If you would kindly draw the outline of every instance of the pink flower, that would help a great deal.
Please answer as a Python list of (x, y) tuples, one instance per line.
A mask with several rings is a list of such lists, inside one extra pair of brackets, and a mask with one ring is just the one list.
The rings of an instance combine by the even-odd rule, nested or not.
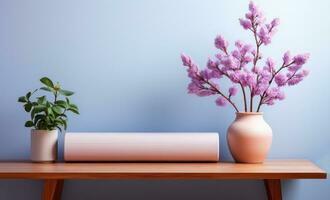
[(292, 65), (288, 67), (288, 70), (292, 72), (298, 71), (302, 66), (303, 65)]
[(207, 63), (207, 67), (210, 69), (216, 69), (218, 67), (219, 63), (214, 61), (213, 60), (209, 58)]
[(255, 75), (253, 73), (249, 72), (244, 72), (246, 73), (241, 73), (240, 76), (240, 81), (244, 87), (245, 86), (253, 87), (254, 84), (255, 86), (256, 80)]
[(184, 66), (190, 66), (192, 62), (191, 57), (183, 53), (182, 52), (181, 57), (182, 61)]
[(216, 94), (214, 91), (208, 90), (200, 90), (196, 92), (196, 95), (202, 97), (206, 96), (210, 96)]
[(244, 55), (252, 51), (253, 47), (252, 49), (252, 45), (248, 44), (244, 44), (246, 45), (243, 45), (240, 52), (242, 52), (240, 53)]
[(260, 81), (264, 82), (268, 82), (270, 81), (272, 77), (272, 73), (265, 69), (264, 69), (262, 70), (261, 70), (259, 74), (260, 76)]
[(253, 61), (253, 58), (250, 56), (244, 56), (243, 61), (245, 64), (246, 64)]
[(217, 79), (222, 78), (223, 73), (219, 70), (212, 70), (210, 73), (210, 77), (213, 78), (219, 78)]
[(235, 42), (235, 46), (239, 49), (243, 47), (244, 43), (242, 41), (238, 40)]
[(196, 64), (192, 63), (191, 66), (189, 66), (187, 70), (189, 77), (194, 78), (198, 72), (199, 70), (198, 71), (198, 66)]
[(245, 16), (245, 18), (251, 20), (252, 22), (254, 15), (253, 17), (252, 13), (248, 12), (250, 13), (246, 13)]
[(286, 65), (290, 63), (291, 61), (291, 56), (290, 51), (286, 51), (288, 52), (284, 52), (286, 53), (284, 54), (282, 60), (283, 58), (283, 62), (285, 66)]
[(284, 74), (280, 73), (275, 76), (275, 80), (276, 84), (280, 87), (285, 85), (287, 80), (286, 76)]
[(295, 85), (302, 81), (304, 79), (300, 77), (301, 78), (294, 77), (288, 80), (288, 85), (291, 86)]
[(266, 65), (264, 69), (266, 69), (268, 72), (273, 73), (271, 72), (275, 71), (275, 61), (271, 58), (267, 58), (266, 63)]
[(251, 29), (252, 27), (251, 21), (243, 19), (239, 19), (240, 25), (245, 29)]
[(191, 82), (188, 86), (188, 93), (192, 94), (197, 93), (200, 89), (200, 87), (195, 82)]
[(251, 14), (254, 18), (260, 16), (261, 12), (257, 5), (252, 1), (250, 1), (249, 6), (249, 10)]
[(266, 98), (263, 99), (263, 103), (269, 105), (273, 105), (275, 100), (283, 100), (285, 97), (284, 91), (283, 93), (280, 89), (281, 88), (275, 87), (271, 88), (269, 88), (266, 92)]
[(309, 70), (305, 69), (301, 71), (303, 72), (302, 73), (304, 77), (308, 76), (309, 74)]
[(258, 10), (260, 11), (256, 14), (256, 21), (255, 19), (256, 25), (260, 26), (258, 25), (263, 25), (265, 23), (266, 19), (262, 11)]
[(287, 80), (289, 86), (292, 86), (297, 84), (303, 80), (309, 73), (309, 71), (305, 69), (303, 70), (301, 71), (303, 72), (298, 73), (294, 72), (290, 72), (287, 74), (288, 80), (288, 82)]
[(261, 72), (261, 71), (259, 67), (257, 66), (256, 66), (252, 68), (252, 72), (256, 74), (262, 73)]
[(280, 97), (284, 96), (279, 93), (281, 93), (280, 88), (276, 87), (275, 87), (268, 89), (266, 92), (267, 96), (271, 98), (276, 98), (278, 96), (282, 96)]
[(310, 54), (308, 53), (304, 53), (306, 54), (300, 54), (294, 57), (293, 59), (295, 64), (298, 65), (302, 65), (306, 63), (309, 58)]
[(234, 83), (239, 83), (240, 81), (240, 71), (233, 71), (235, 72), (231, 72), (229, 75), (230, 80)]
[(215, 102), (216, 102), (216, 105), (221, 106), (225, 106), (227, 104), (226, 99), (221, 96), (222, 97), (218, 97)]
[(265, 18), (262, 12), (254, 2), (250, 1), (249, 8), (249, 13), (246, 14), (245, 17), (250, 20), (250, 21), (255, 23), (257, 25), (262, 25), (264, 23), (265, 19)]
[(223, 53), (219, 53), (214, 56), (219, 60), (223, 60), (221, 59), (226, 55), (221, 54)]
[(200, 73), (200, 75), (204, 80), (208, 80), (212, 78), (211, 75), (210, 71), (208, 69), (204, 69), (206, 70), (202, 70)]
[(272, 20), (271, 23), (272, 27), (275, 27), (279, 25), (280, 23), (280, 19), (278, 18), (276, 18)]
[(218, 35), (215, 39), (215, 47), (221, 50), (226, 52), (227, 46), (228, 46), (228, 42), (220, 35)]
[(237, 50), (235, 50), (231, 52), (231, 55), (238, 60), (242, 59), (241, 58), (241, 53)]
[(234, 86), (233, 86), (229, 88), (229, 97), (234, 96), (237, 94), (237, 88)]
[(238, 66), (236, 62), (235, 62), (231, 56), (228, 56), (224, 58), (219, 62), (227, 69), (236, 69)]
[(253, 96), (257, 95), (261, 95), (268, 87), (269, 86), (268, 82), (261, 81), (253, 87), (252, 94)]
[[(216, 90), (220, 90), (220, 89), (219, 85), (214, 82), (210, 80), (209, 82), (212, 87), (218, 89)], [(216, 93), (216, 92), (215, 91), (215, 93)]]
[(269, 33), (267, 28), (263, 26), (263, 27), (260, 28), (258, 35), (260, 39), (263, 44), (267, 45), (271, 43), (271, 35)]

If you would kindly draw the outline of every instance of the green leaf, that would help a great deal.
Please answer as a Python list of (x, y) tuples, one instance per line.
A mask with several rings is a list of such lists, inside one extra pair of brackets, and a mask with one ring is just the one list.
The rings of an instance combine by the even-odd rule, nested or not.
[(63, 117), (67, 118), (67, 115), (65, 114), (61, 114), (59, 115), (63, 120), (62, 116)]
[(51, 105), (49, 101), (46, 102), (46, 106), (47, 108), (51, 107)]
[(26, 112), (30, 112), (32, 107), (32, 104), (30, 103), (28, 103), (24, 105), (24, 108)]
[(35, 110), (34, 107), (31, 111), (31, 119), (34, 119), (36, 112), (35, 114)]
[(63, 112), (61, 107), (59, 106), (53, 106), (52, 109), (56, 114), (62, 114), (62, 112)]
[(62, 131), (62, 130), (60, 126), (56, 126), (60, 131), (61, 133)]
[(46, 117), (44, 116), (46, 115), (39, 115), (41, 114), (37, 115), (34, 117), (34, 124), (37, 124), (39, 120), (40, 120)]
[(24, 103), (28, 101), (26, 97), (27, 96), (22, 96), (18, 98), (18, 102)]
[(29, 99), (30, 98), (32, 93), (30, 92), (29, 91), (26, 95), (26, 98)]
[(25, 127), (32, 127), (34, 125), (32, 121), (28, 121), (25, 123)]
[(70, 96), (74, 94), (74, 92), (66, 90), (61, 90), (63, 89), (59, 90), (59, 93), (65, 96)]
[(67, 130), (67, 121), (65, 119), (61, 119), (64, 127), (64, 130)]
[(38, 101), (38, 104), (45, 104), (46, 102), (46, 96), (43, 96), (36, 99), (38, 99), (37, 103)]
[(66, 99), (67, 104), (70, 104), (69, 98), (66, 97), (65, 99)]
[(36, 124), (36, 128), (39, 130), (45, 130), (46, 128), (46, 122), (44, 117), (43, 119), (39, 119), (41, 120)]
[(45, 91), (52, 92), (52, 89), (48, 87), (41, 87), (40, 89)]
[(79, 115), (80, 114), (78, 110), (73, 108), (69, 108), (68, 111), (70, 111), (74, 113)]
[(56, 105), (61, 107), (65, 109), (66, 107), (67, 109), (67, 105), (66, 101), (60, 100), (59, 100), (55, 102)]
[(38, 105), (34, 107), (34, 111), (35, 113), (39, 113), (45, 111), (46, 111), (46, 106), (42, 105)]
[(45, 85), (51, 88), (54, 88), (54, 85), (52, 81), (47, 77), (44, 77), (39, 80)]
[(70, 104), (70, 108), (72, 108), (78, 110), (79, 110), (77, 106), (74, 104)]
[(51, 107), (48, 107), (47, 110), (47, 114), (49, 115), (53, 115), (53, 111)]

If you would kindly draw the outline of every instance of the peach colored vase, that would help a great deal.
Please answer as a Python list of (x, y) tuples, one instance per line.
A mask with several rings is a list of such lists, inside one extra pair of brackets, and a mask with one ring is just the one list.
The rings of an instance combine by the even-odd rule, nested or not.
[(236, 162), (247, 163), (262, 163), (265, 159), (270, 148), (272, 141), (272, 131), (271, 127), (267, 124), (263, 118), (263, 114), (259, 112), (243, 112), (241, 113), (236, 113), (236, 118), (234, 122), (229, 126), (227, 133), (227, 139), (230, 151), (232, 155)]

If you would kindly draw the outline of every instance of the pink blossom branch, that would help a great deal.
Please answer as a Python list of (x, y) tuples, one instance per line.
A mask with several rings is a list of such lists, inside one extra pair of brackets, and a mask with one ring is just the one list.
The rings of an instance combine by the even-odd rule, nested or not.
[[(242, 92), (244, 100), (244, 111), (247, 112), (247, 102), (246, 93), (244, 88), (241, 82), (237, 83), (240, 85)], [(219, 72), (224, 75), (229, 79), (230, 79), (229, 75), (226, 73), (221, 71), (218, 66), (216, 67)], [(240, 63), (240, 65), (239, 69), (241, 69), (242, 63), (243, 62), (241, 58)], [(227, 56), (229, 54), (225, 52)]]
[[(270, 23), (266, 23), (266, 18), (256, 4), (251, 1), (249, 5), (249, 9), (244, 18), (239, 18), (239, 23), (244, 29), (252, 32), (255, 42), (254, 48), (249, 44), (245, 44), (239, 40), (235, 42), (236, 49), (231, 52), (228, 51), (229, 43), (220, 34), (215, 38), (214, 43), (215, 47), (221, 51), (215, 55), (217, 60), (213, 61), (210, 57), (207, 63), (207, 69), (203, 70), (199, 72), (198, 67), (189, 56), (182, 54), (181, 57), (184, 66), (188, 66), (188, 75), (192, 81), (188, 87), (189, 93), (193, 93), (199, 96), (205, 96), (216, 95), (218, 96), (215, 102), (218, 106), (224, 106), (228, 101), (238, 113), (238, 110), (231, 97), (237, 94), (237, 85), (229, 87), (227, 96), (219, 89), (223, 89), (211, 80), (214, 79), (220, 79), (224, 77), (228, 78), (233, 84), (239, 84), (241, 88), (244, 99), (244, 112), (253, 111), (255, 96), (259, 96), (260, 100), (256, 110), (258, 113), (262, 104), (273, 105), (275, 100), (283, 100), (285, 96), (280, 87), (287, 85), (291, 86), (297, 84), (308, 75), (308, 70), (304, 70), (297, 72), (308, 60), (310, 54), (299, 54), (291, 58), (289, 50), (283, 56), (283, 64), (279, 69), (275, 69), (275, 63), (273, 59), (268, 58), (265, 66), (261, 69), (257, 66), (261, 59), (261, 46), (265, 46), (270, 44), (280, 22), (278, 18), (274, 18)], [(289, 67), (286, 75), (281, 72), (286, 67)], [(252, 65), (252, 70), (245, 67), (249, 63)], [(272, 86), (272, 82), (276, 82), (277, 87)], [(245, 91), (247, 86), (250, 91)]]
[(296, 70), (285, 82), (286, 85), (292, 78), (294, 78), (297, 72)]
[[(247, 112), (247, 100), (246, 93), (244, 87), (241, 82), (237, 83), (240, 85), (242, 91), (244, 102), (244, 111)], [(242, 69), (243, 60), (242, 56), (239, 61), (240, 61), (239, 71), (240, 70)], [(224, 73), (225, 76), (230, 79), (229, 75), (226, 73)]]
[(224, 98), (233, 106), (236, 111), (236, 112), (240, 112), (239, 111), (236, 105), (232, 102), (230, 98), (225, 95), (217, 88), (207, 80), (206, 80), (197, 74), (198, 77), (207, 84), (213, 89), (213, 91), (217, 92), (219, 94)]
[[(241, 88), (243, 94), (244, 102), (244, 111), (247, 112), (247, 102), (246, 93), (244, 88), (241, 82), (239, 82), (239, 84)], [(241, 70), (243, 61), (243, 59), (241, 56), (239, 70)], [(227, 76), (229, 79), (228, 75)]]
[[(255, 68), (257, 63), (259, 59), (259, 55), (260, 47), (262, 44), (262, 42), (260, 41), (258, 41), (257, 34), (257, 27), (253, 22), (252, 26), (252, 30), (254, 37), (256, 45), (256, 54), (254, 56), (253, 67)], [(254, 111), (253, 110), (253, 89), (250, 88), (250, 112)], [(256, 78), (258, 82), (258, 75)]]
[(264, 94), (260, 95), (260, 100), (257, 108), (257, 112), (259, 112), (260, 109), (262, 104), (263, 104), (263, 101), (266, 96), (265, 96), (268, 89), (271, 85), (275, 77), (279, 72), (285, 68), (286, 68), (292, 65), (293, 63), (294, 65), (294, 61), (292, 61), (292, 62), (286, 65), (285, 65), (284, 61), (281, 67), (274, 73), (272, 74), (272, 78), (270, 79), (269, 84), (267, 88), (263, 93)]

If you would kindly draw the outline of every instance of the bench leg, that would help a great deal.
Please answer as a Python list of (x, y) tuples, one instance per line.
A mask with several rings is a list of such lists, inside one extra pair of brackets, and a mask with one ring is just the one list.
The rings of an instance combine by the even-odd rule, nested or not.
[(46, 200), (59, 200), (61, 199), (61, 195), (63, 187), (64, 180), (60, 179), (46, 179), (44, 183), (43, 198), (41, 199)]
[(264, 182), (267, 194), (268, 200), (282, 200), (281, 184), (281, 180), (279, 179), (265, 179)]

